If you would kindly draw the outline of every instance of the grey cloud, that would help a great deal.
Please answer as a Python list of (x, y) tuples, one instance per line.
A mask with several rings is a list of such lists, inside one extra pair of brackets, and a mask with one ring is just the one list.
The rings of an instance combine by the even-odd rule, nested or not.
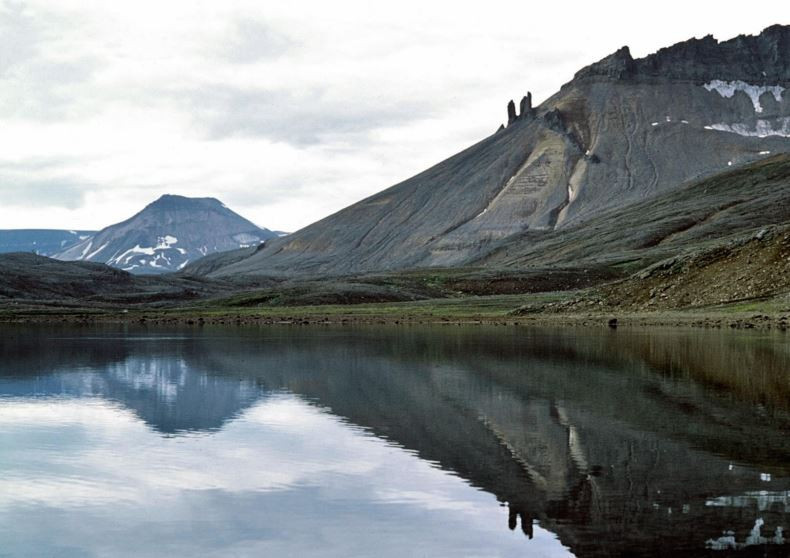
[(86, 103), (84, 95), (75, 94), (74, 89), (90, 81), (98, 66), (96, 61), (87, 59), (58, 63), (42, 59), (31, 61), (13, 71), (14, 75), (0, 80), (0, 115), (7, 117), (14, 116), (45, 121), (59, 120), (83, 115), (85, 111), (91, 110), (90, 103)]
[(60, 207), (68, 209), (76, 209), (82, 207), (85, 202), (85, 192), (93, 186), (66, 177), (62, 178), (28, 178), (14, 174), (6, 174), (0, 170), (0, 198), (3, 204), (9, 206), (32, 207)]
[[(256, 183), (265, 185), (265, 196), (262, 196), (261, 191), (253, 189), (235, 190), (229, 190), (222, 193), (222, 200), (232, 206), (241, 208), (253, 205), (273, 204), (281, 201), (308, 196), (312, 193), (317, 183), (331, 182), (331, 179), (327, 180), (326, 172), (323, 172), (320, 178), (307, 175), (288, 177), (279, 180), (261, 179)], [(257, 182), (253, 179), (253, 183)]]
[(19, 173), (28, 174), (33, 172), (57, 170), (65, 165), (80, 161), (76, 157), (70, 157), (41, 155), (39, 156), (31, 157), (20, 160), (12, 161), (3, 161), (0, 164), (0, 176), (7, 178), (9, 173)]
[(350, 136), (359, 136), (392, 124), (405, 124), (433, 116), (437, 106), (429, 100), (421, 101), (401, 101), (397, 103), (382, 103), (373, 95), (361, 94), (357, 97), (341, 101), (329, 98), (321, 91), (296, 92), (292, 91), (243, 90), (224, 86), (210, 86), (179, 93), (191, 107), (191, 112), (197, 124), (213, 139), (236, 136), (263, 137), (300, 146), (305, 146), (323, 142), (327, 137)]
[(223, 57), (232, 62), (246, 64), (274, 58), (282, 55), (294, 46), (294, 41), (262, 22), (251, 19), (240, 19), (235, 21), (226, 47), (222, 52)]
[[(90, 81), (100, 65), (97, 57), (87, 58), (83, 57), (66, 60), (62, 59), (62, 53), (56, 45), (59, 35), (66, 24), (71, 28), (79, 25), (78, 21), (65, 20), (61, 17), (47, 12), (36, 12), (35, 20), (27, 11), (23, 2), (0, 1), (0, 116), (42, 120), (62, 119), (74, 114), (83, 101), (83, 95), (75, 94), (74, 88)], [(52, 58), (53, 53), (60, 56), (57, 61)]]
[(35, 57), (37, 53), (40, 34), (31, 16), (26, 13), (24, 2), (5, 1), (0, 3), (0, 76), (5, 75), (10, 69)]

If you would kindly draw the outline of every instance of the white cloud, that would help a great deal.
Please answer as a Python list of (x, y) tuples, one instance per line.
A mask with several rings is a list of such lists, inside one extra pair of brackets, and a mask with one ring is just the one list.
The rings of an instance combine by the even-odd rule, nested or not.
[(560, 16), (553, 5), (510, 2), (444, 4), (410, 1), (395, 3), (292, 1), (286, 3), (174, 1), (125, 3), (77, 0), (0, 1), (0, 228), (40, 227), (97, 228), (122, 220), (163, 193), (218, 197), (255, 222), (274, 229), (294, 230), (416, 173), (493, 132), (504, 119), (504, 104), (532, 89), (538, 102), (551, 94), (577, 70), (628, 43), (637, 56), (678, 41), (711, 33), (724, 40), (739, 33), (754, 33), (779, 20), (785, 3), (771, 2), (761, 10), (734, 13), (720, 1), (713, 6), (677, 1), (642, 7), (638, 16), (625, 13), (617, 1), (566, 3)]
[(483, 556), (511, 556), (527, 550), (542, 556), (571, 556), (554, 534), (536, 524), (534, 540), (506, 530), (507, 513), (494, 497), (408, 452), (287, 393), (262, 399), (217, 432), (164, 437), (157, 434), (125, 408), (96, 399), (9, 399), (0, 408), (0, 434), (4, 452), (0, 467), (0, 548), (14, 556), (33, 549), (45, 555), (114, 556), (161, 556), (164, 548), (169, 556), (358, 556), (362, 555), (403, 556), (417, 548), (431, 556), (439, 552)]

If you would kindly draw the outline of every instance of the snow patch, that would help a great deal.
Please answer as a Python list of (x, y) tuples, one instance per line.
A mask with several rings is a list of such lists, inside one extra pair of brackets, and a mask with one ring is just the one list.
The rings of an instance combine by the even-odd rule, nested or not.
[(167, 249), (178, 242), (178, 238), (171, 235), (166, 235), (162, 237), (157, 237), (157, 244), (154, 249), (157, 250)]
[(84, 249), (79, 259), (81, 260), (85, 259), (85, 257), (89, 250), (91, 249), (92, 245), (92, 241), (90, 241), (86, 247)]
[(260, 242), (260, 236), (248, 233), (239, 233), (232, 237), (235, 242), (241, 245), (242, 244), (251, 245)]
[(142, 247), (138, 244), (132, 248), (124, 252), (119, 256), (112, 261), (116, 264), (127, 263), (134, 255), (139, 254), (149, 255), (152, 256), (155, 252), (154, 248), (148, 247)]
[(773, 491), (761, 490), (746, 492), (741, 495), (720, 496), (708, 499), (704, 504), (708, 507), (723, 507), (746, 508), (758, 509), (760, 512), (774, 508), (775, 509), (784, 510), (785, 513), (790, 512), (790, 491)]
[(659, 122), (653, 122), (652, 121), (651, 126), (655, 126), (654, 127), (659, 125)]
[(90, 260), (96, 255), (106, 248), (109, 242), (105, 242), (101, 247), (94, 251), (89, 254), (85, 259)]
[(790, 117), (781, 117), (773, 121), (762, 119), (758, 119), (754, 126), (744, 123), (735, 123), (731, 124), (719, 123), (705, 126), (705, 129), (729, 132), (748, 137), (766, 137), (771, 136), (790, 137)]
[(777, 102), (781, 102), (782, 96), (785, 88), (779, 85), (765, 86), (752, 85), (740, 80), (731, 81), (713, 80), (702, 86), (709, 91), (715, 91), (725, 98), (732, 98), (737, 91), (742, 91), (749, 96), (753, 104), (755, 112), (762, 113), (763, 109), (760, 103), (760, 97), (766, 93), (771, 93)]
[(771, 151), (767, 150), (765, 151), (760, 151), (759, 154), (762, 155), (770, 155)]
[(775, 528), (774, 535), (770, 538), (762, 535), (761, 531), (765, 523), (763, 518), (757, 518), (753, 528), (742, 544), (737, 542), (734, 531), (728, 530), (723, 532), (721, 537), (714, 539), (708, 539), (706, 542), (706, 548), (714, 550), (737, 550), (752, 546), (761, 546), (771, 544), (778, 545), (782, 545), (786, 542), (781, 525)]

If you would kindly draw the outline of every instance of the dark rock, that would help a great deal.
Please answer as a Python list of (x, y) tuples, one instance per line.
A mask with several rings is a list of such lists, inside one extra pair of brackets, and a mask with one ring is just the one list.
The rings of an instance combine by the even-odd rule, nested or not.
[(624, 46), (612, 54), (597, 62), (581, 70), (575, 75), (574, 80), (592, 77), (604, 77), (614, 79), (624, 79), (633, 76), (636, 70), (636, 64), (631, 54), (628, 46)]
[(513, 100), (510, 100), (507, 106), (508, 125), (512, 124), (517, 118), (515, 104)]
[(523, 97), (520, 103), (520, 109), (519, 118), (531, 118), (534, 114), (534, 110), (532, 106), (532, 95), (529, 91), (526, 96)]
[(544, 121), (549, 128), (560, 133), (567, 133), (567, 131), (564, 120), (561, 113), (559, 109), (556, 108), (546, 112), (543, 116)]
[(753, 83), (774, 83), (790, 80), (790, 59), (787, 55), (790, 50), (790, 25), (775, 25), (765, 29), (758, 36), (742, 35), (720, 43), (711, 34), (700, 39), (694, 38), (660, 50), (644, 58), (633, 60), (628, 47), (624, 47), (603, 59), (579, 71), (573, 80), (593, 78), (628, 79), (661, 78), (689, 80), (702, 82), (717, 79), (741, 80)]

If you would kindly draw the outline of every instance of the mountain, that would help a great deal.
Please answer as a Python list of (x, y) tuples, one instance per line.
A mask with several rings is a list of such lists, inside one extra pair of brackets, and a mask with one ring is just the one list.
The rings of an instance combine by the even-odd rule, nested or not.
[(787, 308), (790, 300), (790, 153), (770, 157), (620, 209), (610, 211), (575, 226), (541, 235), (526, 232), (503, 243), (474, 264), (504, 270), (518, 270), (523, 274), (525, 268), (565, 269), (569, 267), (588, 269), (604, 268), (623, 271), (626, 276), (560, 305), (528, 305), (521, 313), (533, 313), (537, 311), (588, 311), (592, 308), (609, 311), (641, 311), (711, 307), (719, 305), (776, 301), (780, 308)]
[(23, 252), (30, 252), (45, 256), (51, 256), (85, 240), (96, 233), (93, 231), (55, 230), (45, 229), (21, 229), (17, 230), (0, 230), (0, 253)]
[(134, 273), (164, 273), (180, 270), (188, 263), (214, 253), (253, 246), (258, 246), (261, 242), (278, 237), (277, 233), (260, 228), (229, 209), (215, 198), (193, 198), (171, 195), (164, 195), (128, 220), (108, 227), (72, 246), (55, 254), (55, 258), (68, 261), (76, 260), (102, 263)]
[(790, 152), (771, 156), (658, 195), (650, 199), (607, 211), (585, 221), (553, 231), (526, 231), (500, 243), (473, 264), (500, 268), (521, 269), (529, 266), (562, 267), (570, 266), (601, 267), (638, 270), (685, 251), (695, 250), (717, 245), (734, 237), (752, 234), (772, 225), (790, 224)]
[(609, 211), (652, 198), (699, 179), (790, 149), (790, 26), (775, 25), (756, 36), (740, 36), (722, 43), (710, 36), (680, 43), (636, 60), (626, 47), (581, 70), (555, 94), (535, 108), (529, 94), (522, 99), (518, 113), (512, 100), (508, 105), (508, 124), (489, 137), (412, 178), (357, 203), (284, 238), (273, 240), (254, 252), (229, 257), (227, 265), (211, 265), (212, 276), (279, 274), (341, 274), (435, 266), (458, 266), (483, 259), (491, 250), (516, 237), (527, 243), (526, 230), (537, 235), (567, 229)]

